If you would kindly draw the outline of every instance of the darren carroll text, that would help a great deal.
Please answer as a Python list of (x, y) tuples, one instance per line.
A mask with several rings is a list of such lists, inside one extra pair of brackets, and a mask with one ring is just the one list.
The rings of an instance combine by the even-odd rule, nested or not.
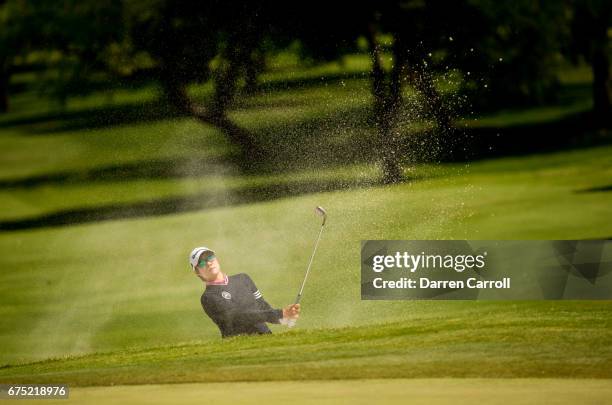
[(374, 288), (381, 289), (389, 288), (410, 289), (416, 288), (427, 289), (444, 289), (448, 288), (453, 289), (474, 288), (479, 289), (509, 289), (511, 282), (510, 277), (506, 277), (499, 280), (480, 280), (476, 278), (469, 278), (466, 280), (433, 280), (423, 277), (417, 279), (403, 277), (397, 280), (384, 280), (381, 278), (376, 278), (372, 281)]

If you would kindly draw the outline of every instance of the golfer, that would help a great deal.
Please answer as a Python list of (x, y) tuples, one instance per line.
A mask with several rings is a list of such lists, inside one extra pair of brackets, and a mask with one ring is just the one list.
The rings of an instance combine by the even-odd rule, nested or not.
[(205, 312), (215, 323), (219, 328), (223, 338), (236, 335), (247, 334), (267, 334), (271, 332), (265, 322), (288, 325), (289, 320), (295, 320), (299, 317), (300, 309), (300, 304), (289, 305), (282, 309), (273, 309), (264, 299), (261, 293), (248, 275), (244, 273), (228, 276), (222, 272), (219, 261), (215, 255), (214, 251), (206, 247), (197, 247), (189, 254), (189, 262), (196, 275), (207, 285), (201, 297), (201, 304)]

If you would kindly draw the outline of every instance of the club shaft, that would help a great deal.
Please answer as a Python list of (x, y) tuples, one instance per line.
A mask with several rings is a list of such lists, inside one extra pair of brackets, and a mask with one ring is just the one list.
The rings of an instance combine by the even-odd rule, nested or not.
[(299, 303), (303, 292), (304, 287), (308, 277), (313, 261), (316, 252), (322, 233), (324, 227), (324, 223), (320, 229), (311, 257), (309, 262), (305, 276), (298, 294), (295, 301), (295, 305)]

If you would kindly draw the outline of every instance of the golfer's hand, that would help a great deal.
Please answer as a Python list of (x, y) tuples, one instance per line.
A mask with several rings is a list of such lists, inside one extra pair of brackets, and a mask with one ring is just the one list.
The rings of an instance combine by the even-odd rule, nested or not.
[(293, 305), (289, 305), (284, 308), (283, 309), (283, 318), (288, 319), (295, 319), (299, 318), (300, 310), (300, 304), (291, 304)]

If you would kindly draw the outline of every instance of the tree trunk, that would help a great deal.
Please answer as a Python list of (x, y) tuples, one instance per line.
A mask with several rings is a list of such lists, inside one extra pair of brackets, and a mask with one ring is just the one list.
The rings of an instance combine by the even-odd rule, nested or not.
[(8, 93), (9, 89), (10, 73), (6, 61), (0, 59), (0, 113), (8, 112), (9, 107), (9, 97)]
[(168, 67), (162, 71), (160, 77), (164, 94), (169, 104), (173, 106), (178, 114), (192, 116), (203, 123), (214, 126), (223, 132), (231, 142), (239, 147), (242, 153), (242, 164), (247, 167), (256, 160), (261, 158), (262, 154), (255, 142), (251, 133), (233, 122), (228, 118), (226, 112), (228, 107), (235, 98), (237, 82), (241, 66), (240, 55), (233, 53), (229, 59), (216, 72), (213, 98), (211, 104), (207, 107), (196, 105), (189, 97), (186, 90), (186, 84), (174, 76), (174, 69)]
[(403, 169), (400, 162), (398, 139), (395, 132), (401, 103), (401, 95), (402, 87), (401, 78), (402, 62), (397, 57), (388, 84), (380, 58), (380, 48), (376, 39), (376, 33), (374, 28), (371, 24), (368, 31), (368, 38), (370, 45), (370, 53), (372, 60), (372, 69), (371, 76), (372, 84), (374, 124), (378, 133), (379, 156), (383, 177), (383, 183), (388, 184), (400, 182), (403, 177)]
[(233, 144), (237, 145), (241, 149), (243, 161), (241, 163), (246, 167), (250, 167), (254, 163), (262, 158), (264, 154), (254, 140), (252, 133), (236, 124), (224, 114), (213, 113), (202, 107), (194, 107), (192, 110), (192, 115), (202, 122), (216, 127), (222, 131), (229, 139)]
[(175, 108), (180, 115), (188, 115), (192, 114), (192, 106), (186, 91), (184, 84), (178, 82), (169, 77), (162, 78), (162, 86), (165, 97), (171, 106)]
[(245, 69), (245, 92), (248, 94), (253, 94), (257, 91), (258, 87), (258, 76), (265, 68), (265, 54), (261, 51), (258, 50), (253, 52), (250, 56), (250, 61), (247, 65)]
[(436, 128), (432, 135), (430, 150), (435, 152), (433, 157), (439, 159), (443, 159), (445, 155), (452, 152), (452, 144), (450, 147), (446, 140), (450, 138), (452, 131), (452, 118), (450, 110), (443, 100), (442, 96), (436, 88), (433, 78), (427, 67), (423, 66), (421, 61), (414, 60), (411, 64), (413, 67), (411, 76), (411, 84), (421, 95), (424, 99), (428, 114), (433, 118), (436, 123)]
[(213, 99), (212, 105), (206, 111), (201, 108), (197, 110), (195, 114), (198, 119), (215, 126), (222, 130), (232, 142), (240, 147), (243, 153), (243, 163), (247, 166), (263, 157), (263, 153), (256, 143), (252, 134), (247, 130), (237, 125), (228, 118), (226, 113), (227, 109), (236, 97), (237, 89), (237, 84), (241, 69), (246, 68), (250, 65), (251, 59), (252, 46), (246, 45), (251, 41), (246, 41), (242, 45), (236, 44), (237, 46), (229, 47), (226, 57), (226, 61), (219, 68), (214, 77), (215, 83)]
[(593, 86), (594, 115), (597, 126), (601, 128), (609, 128), (611, 111), (610, 104), (610, 88), (609, 61), (607, 53), (600, 49), (593, 56), (592, 68), (594, 77)]
[(185, 85), (170, 78), (166, 77), (162, 85), (165, 96), (168, 101), (177, 111), (181, 115), (186, 115), (191, 116), (206, 124), (211, 125), (219, 129), (235, 144), (241, 149), (243, 162), (248, 167), (252, 159), (259, 159), (262, 155), (259, 149), (253, 140), (252, 134), (231, 121), (225, 114), (225, 108), (229, 102), (228, 95), (232, 92), (230, 88), (219, 87), (219, 92), (210, 108), (196, 105), (190, 100), (186, 90)]
[(227, 108), (231, 103), (235, 96), (237, 88), (237, 83), (240, 67), (240, 63), (233, 54), (232, 57), (220, 66), (214, 77), (214, 90), (213, 101), (209, 111), (211, 115), (220, 117), (225, 116)]
[(596, 26), (596, 37), (593, 39), (591, 61), (594, 80), (593, 81), (593, 88), (594, 116), (596, 125), (600, 128), (610, 128), (611, 103), (610, 98), (611, 87), (610, 78), (610, 64), (608, 52), (607, 18), (598, 17), (593, 22)]

